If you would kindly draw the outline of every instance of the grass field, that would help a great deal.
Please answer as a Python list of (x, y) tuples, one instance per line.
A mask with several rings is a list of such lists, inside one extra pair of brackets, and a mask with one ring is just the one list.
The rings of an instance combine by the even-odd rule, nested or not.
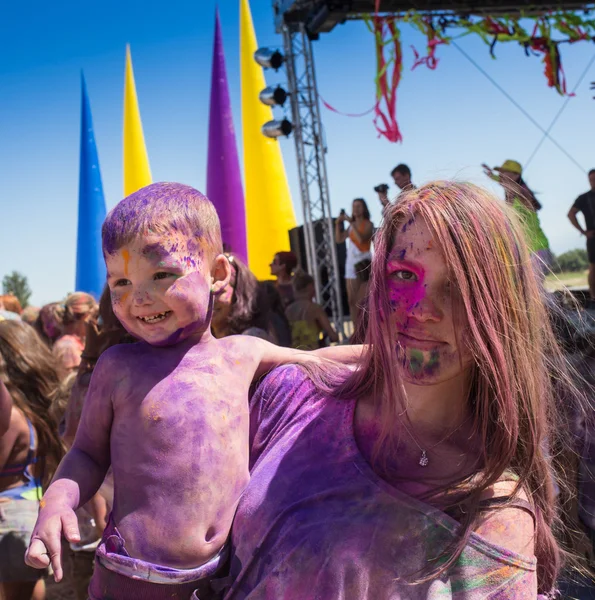
[(546, 276), (545, 287), (550, 291), (554, 291), (566, 287), (587, 287), (587, 271), (582, 272), (564, 272), (559, 274)]

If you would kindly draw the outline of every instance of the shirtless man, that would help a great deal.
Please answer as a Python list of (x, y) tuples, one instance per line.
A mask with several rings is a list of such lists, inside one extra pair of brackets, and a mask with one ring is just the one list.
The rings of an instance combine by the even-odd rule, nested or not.
[(295, 352), (246, 335), (215, 339), (210, 328), (214, 295), (224, 289), (230, 278), (230, 264), (222, 252), (219, 220), (211, 202), (199, 192), (182, 184), (158, 183), (139, 190), (119, 203), (107, 217), (101, 232), (113, 309), (120, 322), (140, 343), (114, 346), (102, 354), (94, 371), (74, 444), (62, 462), (41, 503), (41, 510), (26, 557), (27, 564), (41, 569), (52, 563), (57, 581), (61, 578), (60, 537), (75, 543), (79, 537), (74, 509), (88, 501), (100, 486), (111, 463), (114, 477), (114, 507), (96, 555), (95, 571), (89, 589), (90, 599), (179, 598), (213, 598), (210, 583), (227, 559), (227, 541), (238, 500), (248, 481), (249, 426), (248, 397), (251, 381), (278, 364), (297, 358)]

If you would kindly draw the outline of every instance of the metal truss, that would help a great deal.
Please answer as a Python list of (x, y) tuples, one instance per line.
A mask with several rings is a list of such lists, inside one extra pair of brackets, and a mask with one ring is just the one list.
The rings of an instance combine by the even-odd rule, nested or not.
[[(418, 12), (435, 14), (440, 13), (468, 15), (496, 15), (509, 14), (540, 15), (551, 12), (560, 12), (592, 9), (594, 5), (593, 1), (569, 0), (382, 0), (380, 7), (382, 14), (404, 14), (411, 10)], [(304, 23), (311, 37), (323, 33), (330, 32), (335, 26), (348, 20), (361, 19), (366, 15), (374, 14), (376, 7), (376, 0), (273, 0), (273, 6), (276, 31), (280, 33), (284, 23), (294, 26), (300, 23)]]
[(284, 25), (282, 30), (292, 113), (292, 119), (304, 220), (304, 234), (309, 273), (314, 277), (317, 300), (331, 316), (331, 320), (336, 330), (343, 339), (344, 334), (338, 262), (331, 213), (325, 157), (326, 150), (322, 128), (312, 46), (304, 24), (300, 23), (292, 26)]

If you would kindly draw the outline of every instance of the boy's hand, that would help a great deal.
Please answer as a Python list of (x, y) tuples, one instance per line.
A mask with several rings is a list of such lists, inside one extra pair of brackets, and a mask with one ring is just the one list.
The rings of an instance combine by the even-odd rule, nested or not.
[(43, 503), (34, 529), (29, 547), (25, 555), (25, 561), (29, 566), (39, 569), (47, 568), (51, 563), (54, 573), (55, 582), (59, 582), (63, 576), (63, 571), (61, 561), (61, 540), (62, 534), (70, 542), (75, 543), (80, 541), (80, 536), (76, 514), (70, 507), (62, 505), (58, 508), (43, 507)]

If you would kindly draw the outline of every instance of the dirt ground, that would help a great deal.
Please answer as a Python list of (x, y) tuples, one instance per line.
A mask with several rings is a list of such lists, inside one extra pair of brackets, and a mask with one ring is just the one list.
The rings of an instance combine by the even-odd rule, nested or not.
[(61, 582), (57, 584), (54, 582), (53, 578), (46, 578), (46, 585), (47, 595), (46, 600), (76, 600), (74, 593), (70, 588), (67, 582)]

